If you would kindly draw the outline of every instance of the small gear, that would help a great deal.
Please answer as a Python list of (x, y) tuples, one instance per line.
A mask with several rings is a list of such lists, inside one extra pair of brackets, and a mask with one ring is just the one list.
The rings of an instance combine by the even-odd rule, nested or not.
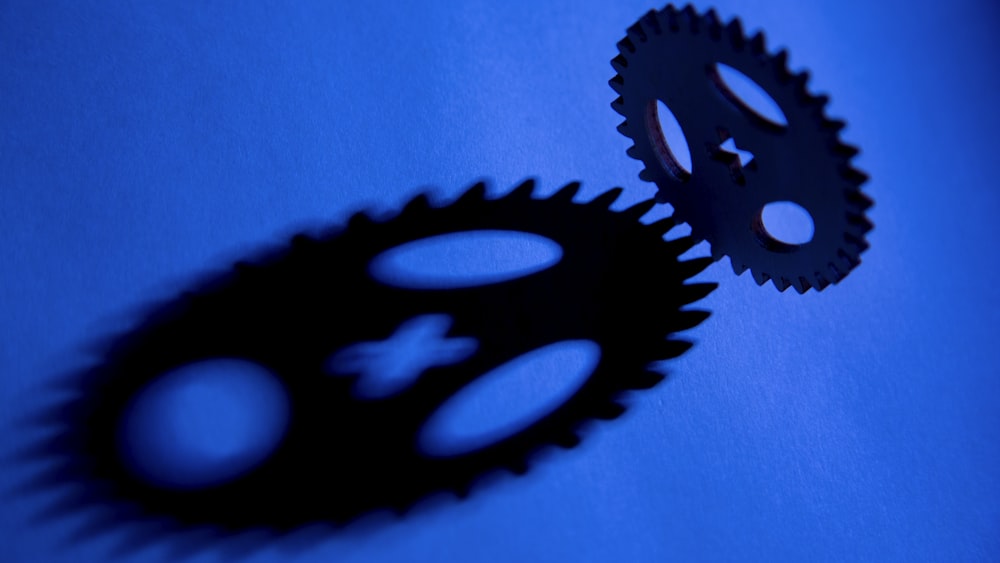
[[(583, 204), (572, 201), (579, 184), (569, 184), (547, 199), (533, 198), (534, 182), (529, 180), (501, 198), (487, 200), (483, 183), (474, 186), (450, 204), (434, 208), (425, 196), (416, 197), (396, 216), (379, 222), (359, 212), (342, 230), (321, 236), (297, 235), (289, 247), (209, 281), (158, 308), (135, 329), (118, 339), (104, 359), (77, 382), (78, 396), (48, 413), (63, 434), (55, 455), (63, 460), (56, 482), (75, 484), (75, 503), (136, 506), (141, 514), (165, 516), (183, 526), (213, 525), (227, 529), (259, 528), (285, 530), (314, 522), (343, 523), (374, 509), (403, 509), (437, 490), (466, 493), (477, 478), (496, 468), (524, 472), (533, 452), (548, 445), (574, 447), (587, 420), (614, 418), (622, 413), (621, 393), (650, 387), (663, 378), (649, 364), (682, 354), (691, 344), (671, 337), (673, 333), (698, 325), (709, 313), (682, 308), (710, 293), (716, 284), (685, 282), (712, 262), (708, 258), (680, 262), (677, 258), (695, 243), (690, 237), (667, 241), (663, 237), (674, 224), (671, 217), (646, 225), (637, 220), (656, 204), (652, 199), (620, 212), (609, 211), (620, 187)], [(271, 456), (246, 475), (217, 486), (181, 491), (160, 488), (131, 474), (115, 439), (127, 404), (142, 389), (175, 367), (217, 357), (245, 359), (268, 368), (281, 379), (290, 396), (291, 416), (285, 440)], [(601, 347), (599, 364), (574, 395), (525, 429), (476, 450), (452, 456), (428, 456), (418, 447), (417, 432), (444, 401), (485, 373), (532, 350), (566, 340), (590, 340)], [(546, 237), (563, 247), (560, 261), (548, 268), (510, 281), (454, 290), (400, 288), (379, 282), (368, 270), (374, 258), (400, 245), (438, 235), (478, 230), (520, 231)], [(331, 354), (357, 343), (384, 339), (409, 319), (428, 314), (451, 316), (450, 335), (475, 338), (480, 346), (469, 359), (424, 370), (403, 392), (376, 400), (355, 398), (350, 377), (331, 377), (324, 367)]]
[[(839, 141), (839, 132), (846, 124), (824, 115), (828, 97), (812, 95), (807, 89), (808, 74), (789, 72), (786, 52), (768, 53), (762, 33), (746, 38), (738, 18), (724, 24), (711, 9), (702, 16), (690, 4), (680, 11), (670, 5), (660, 11), (650, 11), (628, 30), (627, 36), (618, 43), (619, 54), (611, 62), (617, 74), (609, 83), (619, 95), (611, 107), (626, 119), (617, 129), (635, 143), (626, 153), (645, 165), (638, 177), (658, 185), (658, 200), (673, 205), (675, 218), (689, 224), (694, 238), (709, 241), (714, 260), (728, 255), (737, 275), (749, 269), (758, 285), (770, 279), (781, 292), (791, 286), (801, 294), (811, 288), (820, 290), (843, 279), (860, 261), (860, 255), (868, 246), (864, 236), (873, 227), (864, 214), (873, 202), (859, 189), (868, 177), (850, 164), (858, 150)], [(815, 227), (812, 239), (802, 244), (787, 244), (768, 233), (761, 217), (766, 204), (786, 201), (796, 203), (810, 214)], [(720, 74), (719, 64), (738, 70), (762, 87), (783, 111), (786, 123), (775, 123), (760, 114), (734, 94)], [(658, 116), (658, 101), (669, 107), (687, 139), (691, 158), (690, 172), (679, 166), (664, 137)], [(728, 142), (751, 151), (754, 157), (745, 167), (736, 154), (722, 147)]]

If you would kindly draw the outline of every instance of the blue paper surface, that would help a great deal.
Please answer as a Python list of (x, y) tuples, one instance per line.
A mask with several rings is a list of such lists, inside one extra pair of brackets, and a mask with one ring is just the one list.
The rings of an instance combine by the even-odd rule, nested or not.
[[(242, 555), (248, 561), (334, 561), (995, 560), (1000, 554), (1000, 350), (995, 343), (1000, 314), (994, 245), (1000, 238), (993, 142), (1000, 124), (997, 108), (1000, 9), (988, 1), (960, 0), (952, 3), (728, 1), (714, 5), (722, 17), (740, 16), (748, 30), (765, 29), (771, 46), (790, 49), (792, 69), (809, 68), (812, 90), (831, 94), (830, 113), (849, 121), (843, 137), (864, 150), (854, 162), (873, 177), (865, 189), (876, 201), (865, 262), (838, 286), (800, 296), (735, 276), (725, 259), (697, 277), (721, 286), (699, 305), (714, 315), (687, 335), (697, 340), (692, 351), (664, 365), (671, 377), (652, 390), (634, 394), (623, 419), (590, 427), (581, 446), (540, 456), (526, 476), (491, 478), (463, 502), (442, 494), (400, 520), (380, 513), (345, 533), (321, 532), (308, 543), (279, 538)], [(359, 208), (387, 214), (427, 187), (443, 203), (480, 178), (491, 179), (491, 193), (502, 194), (527, 177), (538, 177), (543, 195), (574, 179), (583, 181), (580, 201), (622, 185), (616, 210), (654, 195), (656, 188), (637, 179), (640, 164), (624, 155), (630, 142), (614, 130), (621, 118), (611, 110), (614, 45), (651, 5), (639, 2), (433, 2), (414, 6), (392, 3), (116, 3), (9, 1), (0, 6), (0, 446), (7, 457), (37, 437), (24, 418), (56, 394), (44, 384), (93, 360), (84, 349), (94, 340), (129, 328), (134, 308), (171, 295), (208, 270), (220, 269), (264, 244), (281, 244), (300, 227), (339, 222)], [(134, 550), (115, 551), (128, 527), (72, 536), (85, 516), (38, 517), (56, 496), (21, 490), (45, 464), (8, 461), (1, 466), (0, 561), (164, 561), (176, 559), (169, 539)], [(194, 561), (228, 560), (233, 554), (211, 548), (184, 555)]]

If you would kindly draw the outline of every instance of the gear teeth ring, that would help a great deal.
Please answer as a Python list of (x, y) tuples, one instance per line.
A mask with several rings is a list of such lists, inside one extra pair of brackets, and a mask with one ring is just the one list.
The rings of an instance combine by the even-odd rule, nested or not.
[[(860, 189), (869, 178), (850, 163), (859, 150), (838, 138), (845, 122), (827, 117), (828, 95), (809, 92), (809, 72), (791, 72), (786, 50), (769, 53), (762, 32), (748, 38), (739, 19), (723, 22), (713, 9), (701, 15), (691, 4), (679, 9), (670, 4), (662, 10), (648, 12), (627, 30), (611, 63), (617, 74), (608, 82), (618, 96), (610, 106), (625, 119), (616, 128), (633, 142), (625, 152), (643, 164), (638, 178), (658, 185), (657, 201), (673, 205), (675, 219), (689, 224), (696, 239), (709, 241), (713, 258), (729, 257), (736, 275), (748, 270), (760, 286), (770, 280), (781, 292), (791, 287), (800, 293), (838, 283), (860, 263), (860, 254), (869, 246), (865, 238), (873, 226), (864, 214), (873, 203)], [(761, 219), (764, 205), (786, 200), (805, 208), (814, 223), (813, 239), (800, 244), (786, 244), (770, 234)], [(720, 64), (739, 71), (766, 91), (781, 109), (786, 123), (775, 123), (758, 113), (729, 88), (718, 69)], [(678, 165), (659, 126), (657, 101), (668, 106), (685, 134), (691, 160), (690, 172)], [(737, 155), (721, 146), (730, 139), (753, 154), (753, 160), (744, 166)]]

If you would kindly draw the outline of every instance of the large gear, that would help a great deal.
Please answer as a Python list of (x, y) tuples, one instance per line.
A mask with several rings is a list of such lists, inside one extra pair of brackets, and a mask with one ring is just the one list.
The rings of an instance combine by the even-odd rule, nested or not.
[[(707, 295), (716, 284), (684, 282), (711, 264), (711, 259), (678, 260), (695, 242), (689, 237), (664, 241), (671, 217), (646, 225), (637, 220), (656, 204), (652, 199), (617, 213), (609, 210), (621, 189), (611, 190), (584, 204), (571, 201), (579, 186), (571, 183), (544, 200), (533, 197), (534, 182), (527, 181), (503, 197), (487, 200), (485, 186), (478, 183), (450, 204), (435, 208), (424, 195), (414, 199), (396, 216), (379, 222), (359, 212), (339, 231), (318, 236), (297, 235), (289, 247), (207, 282), (153, 311), (138, 327), (118, 339), (103, 360), (76, 383), (78, 395), (48, 413), (63, 435), (54, 454), (63, 460), (54, 481), (75, 486), (67, 496), (77, 504), (137, 507), (141, 515), (162, 515), (183, 526), (213, 525), (228, 529), (260, 528), (285, 530), (313, 522), (344, 522), (376, 508), (402, 509), (439, 489), (466, 493), (477, 478), (496, 468), (524, 471), (533, 452), (548, 445), (574, 447), (587, 420), (615, 418), (623, 412), (620, 394), (652, 386), (662, 378), (649, 364), (682, 354), (691, 343), (671, 338), (672, 333), (698, 325), (709, 313), (681, 308)], [(281, 379), (289, 392), (292, 417), (283, 444), (257, 468), (233, 481), (211, 487), (178, 491), (153, 485), (131, 473), (115, 439), (128, 403), (140, 390), (177, 366), (215, 357), (240, 358), (267, 367)], [(602, 348), (597, 368), (571, 397), (525, 429), (475, 451), (453, 456), (428, 456), (418, 447), (416, 435), (429, 416), (448, 398), (494, 367), (543, 346), (569, 340), (591, 340)], [(372, 258), (408, 242), (444, 234), (477, 230), (519, 231), (547, 237), (562, 246), (562, 260), (547, 269), (505, 282), (454, 290), (407, 290), (381, 283), (368, 271)], [(330, 355), (354, 343), (384, 339), (409, 318), (428, 313), (452, 316), (451, 334), (478, 339), (479, 349), (466, 361), (427, 369), (405, 390), (388, 398), (360, 400), (352, 395), (351, 377), (331, 377), (323, 366)]]
[[(761, 285), (770, 279), (781, 292), (791, 286), (802, 294), (810, 288), (820, 290), (839, 281), (860, 263), (860, 255), (868, 246), (864, 236), (873, 227), (864, 214), (872, 202), (860, 190), (867, 177), (850, 164), (857, 150), (838, 139), (844, 123), (825, 116), (826, 96), (813, 96), (806, 87), (809, 74), (789, 72), (786, 52), (768, 53), (762, 33), (746, 38), (738, 18), (723, 24), (712, 9), (703, 15), (689, 5), (680, 11), (670, 5), (660, 11), (650, 11), (629, 29), (612, 64), (617, 74), (609, 83), (619, 95), (611, 107), (626, 119), (617, 129), (635, 143), (626, 152), (644, 165), (640, 178), (658, 185), (658, 201), (671, 203), (678, 220), (688, 223), (695, 238), (709, 242), (714, 260), (728, 255), (737, 275), (750, 268), (755, 281)], [(810, 213), (814, 224), (814, 237), (805, 244), (788, 244), (773, 237), (762, 224), (763, 206), (778, 201), (794, 202)], [(721, 63), (741, 72), (769, 93), (785, 115), (786, 124), (769, 121), (740, 99), (726, 84), (716, 66)], [(690, 147), (690, 172), (679, 166), (662, 133), (656, 102), (665, 103), (679, 123)], [(745, 168), (737, 155), (721, 147), (730, 140), (753, 153), (754, 158)]]

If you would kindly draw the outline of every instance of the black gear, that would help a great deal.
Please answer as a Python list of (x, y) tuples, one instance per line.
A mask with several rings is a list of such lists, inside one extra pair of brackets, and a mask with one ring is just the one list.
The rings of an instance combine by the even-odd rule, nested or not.
[[(659, 189), (657, 200), (673, 205), (676, 218), (689, 224), (696, 239), (709, 241), (715, 260), (727, 254), (737, 275), (749, 268), (758, 285), (770, 279), (781, 292), (791, 286), (802, 294), (811, 287), (820, 290), (840, 280), (860, 263), (860, 255), (868, 246), (864, 235), (873, 227), (863, 213), (872, 203), (859, 189), (868, 177), (850, 165), (858, 150), (841, 142), (838, 135), (845, 123), (827, 118), (824, 111), (828, 97), (811, 95), (806, 88), (808, 74), (789, 72), (784, 51), (769, 55), (761, 32), (747, 39), (737, 18), (724, 25), (712, 10), (701, 16), (690, 4), (680, 11), (669, 5), (661, 11), (650, 11), (628, 30), (627, 36), (618, 43), (620, 54), (611, 61), (618, 74), (609, 83), (620, 95), (611, 106), (626, 119), (617, 129), (635, 143), (626, 153), (645, 164), (639, 178), (655, 183)], [(811, 215), (816, 230), (812, 240), (802, 245), (786, 244), (768, 234), (760, 217), (765, 204), (789, 200), (805, 208)], [(781, 108), (788, 124), (776, 124), (758, 114), (729, 90), (717, 71), (717, 62), (739, 70), (767, 91)], [(690, 174), (677, 164), (661, 132), (657, 111), (658, 99), (671, 109), (687, 139), (691, 157)], [(745, 169), (736, 155), (720, 148), (729, 138), (755, 155)]]
[[(342, 231), (320, 237), (297, 235), (289, 248), (238, 268), (157, 309), (136, 329), (118, 340), (101, 364), (84, 374), (77, 398), (50, 411), (64, 436), (56, 453), (65, 460), (57, 481), (76, 483), (82, 504), (118, 502), (187, 525), (211, 524), (231, 529), (254, 527), (286, 529), (311, 522), (343, 522), (376, 508), (404, 508), (436, 490), (467, 491), (476, 478), (495, 468), (525, 471), (530, 454), (545, 445), (575, 446), (580, 426), (588, 420), (616, 418), (625, 408), (617, 401), (623, 392), (651, 387), (663, 377), (649, 369), (650, 363), (680, 355), (691, 343), (669, 338), (674, 332), (698, 325), (708, 312), (680, 309), (708, 294), (716, 284), (684, 284), (711, 263), (708, 258), (679, 262), (678, 257), (695, 243), (690, 237), (665, 242), (663, 236), (674, 224), (670, 217), (645, 226), (637, 220), (656, 204), (649, 200), (617, 213), (607, 209), (622, 190), (611, 190), (584, 204), (571, 201), (579, 186), (571, 183), (547, 199), (532, 198), (534, 183), (529, 180), (499, 199), (485, 199), (485, 185), (477, 184), (449, 205), (434, 208), (423, 195), (412, 200), (397, 216), (380, 222), (356, 213)], [(264, 365), (282, 378), (291, 399), (292, 417), (286, 437), (274, 454), (246, 476), (216, 487), (180, 491), (161, 489), (133, 476), (114, 439), (126, 404), (141, 388), (176, 366), (214, 357), (237, 357)], [(563, 404), (522, 431), (473, 452), (452, 457), (431, 457), (421, 451), (415, 438), (422, 424), (442, 402), (480, 375), (524, 353), (557, 341), (588, 339), (601, 345), (601, 361), (582, 387)], [(411, 290), (384, 285), (368, 274), (370, 260), (393, 247), (435, 235), (484, 229), (528, 232), (547, 237), (562, 246), (562, 259), (551, 268), (506, 282), (455, 290)], [(458, 364), (428, 368), (406, 391), (378, 401), (353, 398), (350, 377), (330, 377), (323, 367), (331, 354), (354, 343), (385, 339), (405, 320), (427, 313), (449, 314), (454, 320), (450, 334), (479, 340), (477, 353)]]

